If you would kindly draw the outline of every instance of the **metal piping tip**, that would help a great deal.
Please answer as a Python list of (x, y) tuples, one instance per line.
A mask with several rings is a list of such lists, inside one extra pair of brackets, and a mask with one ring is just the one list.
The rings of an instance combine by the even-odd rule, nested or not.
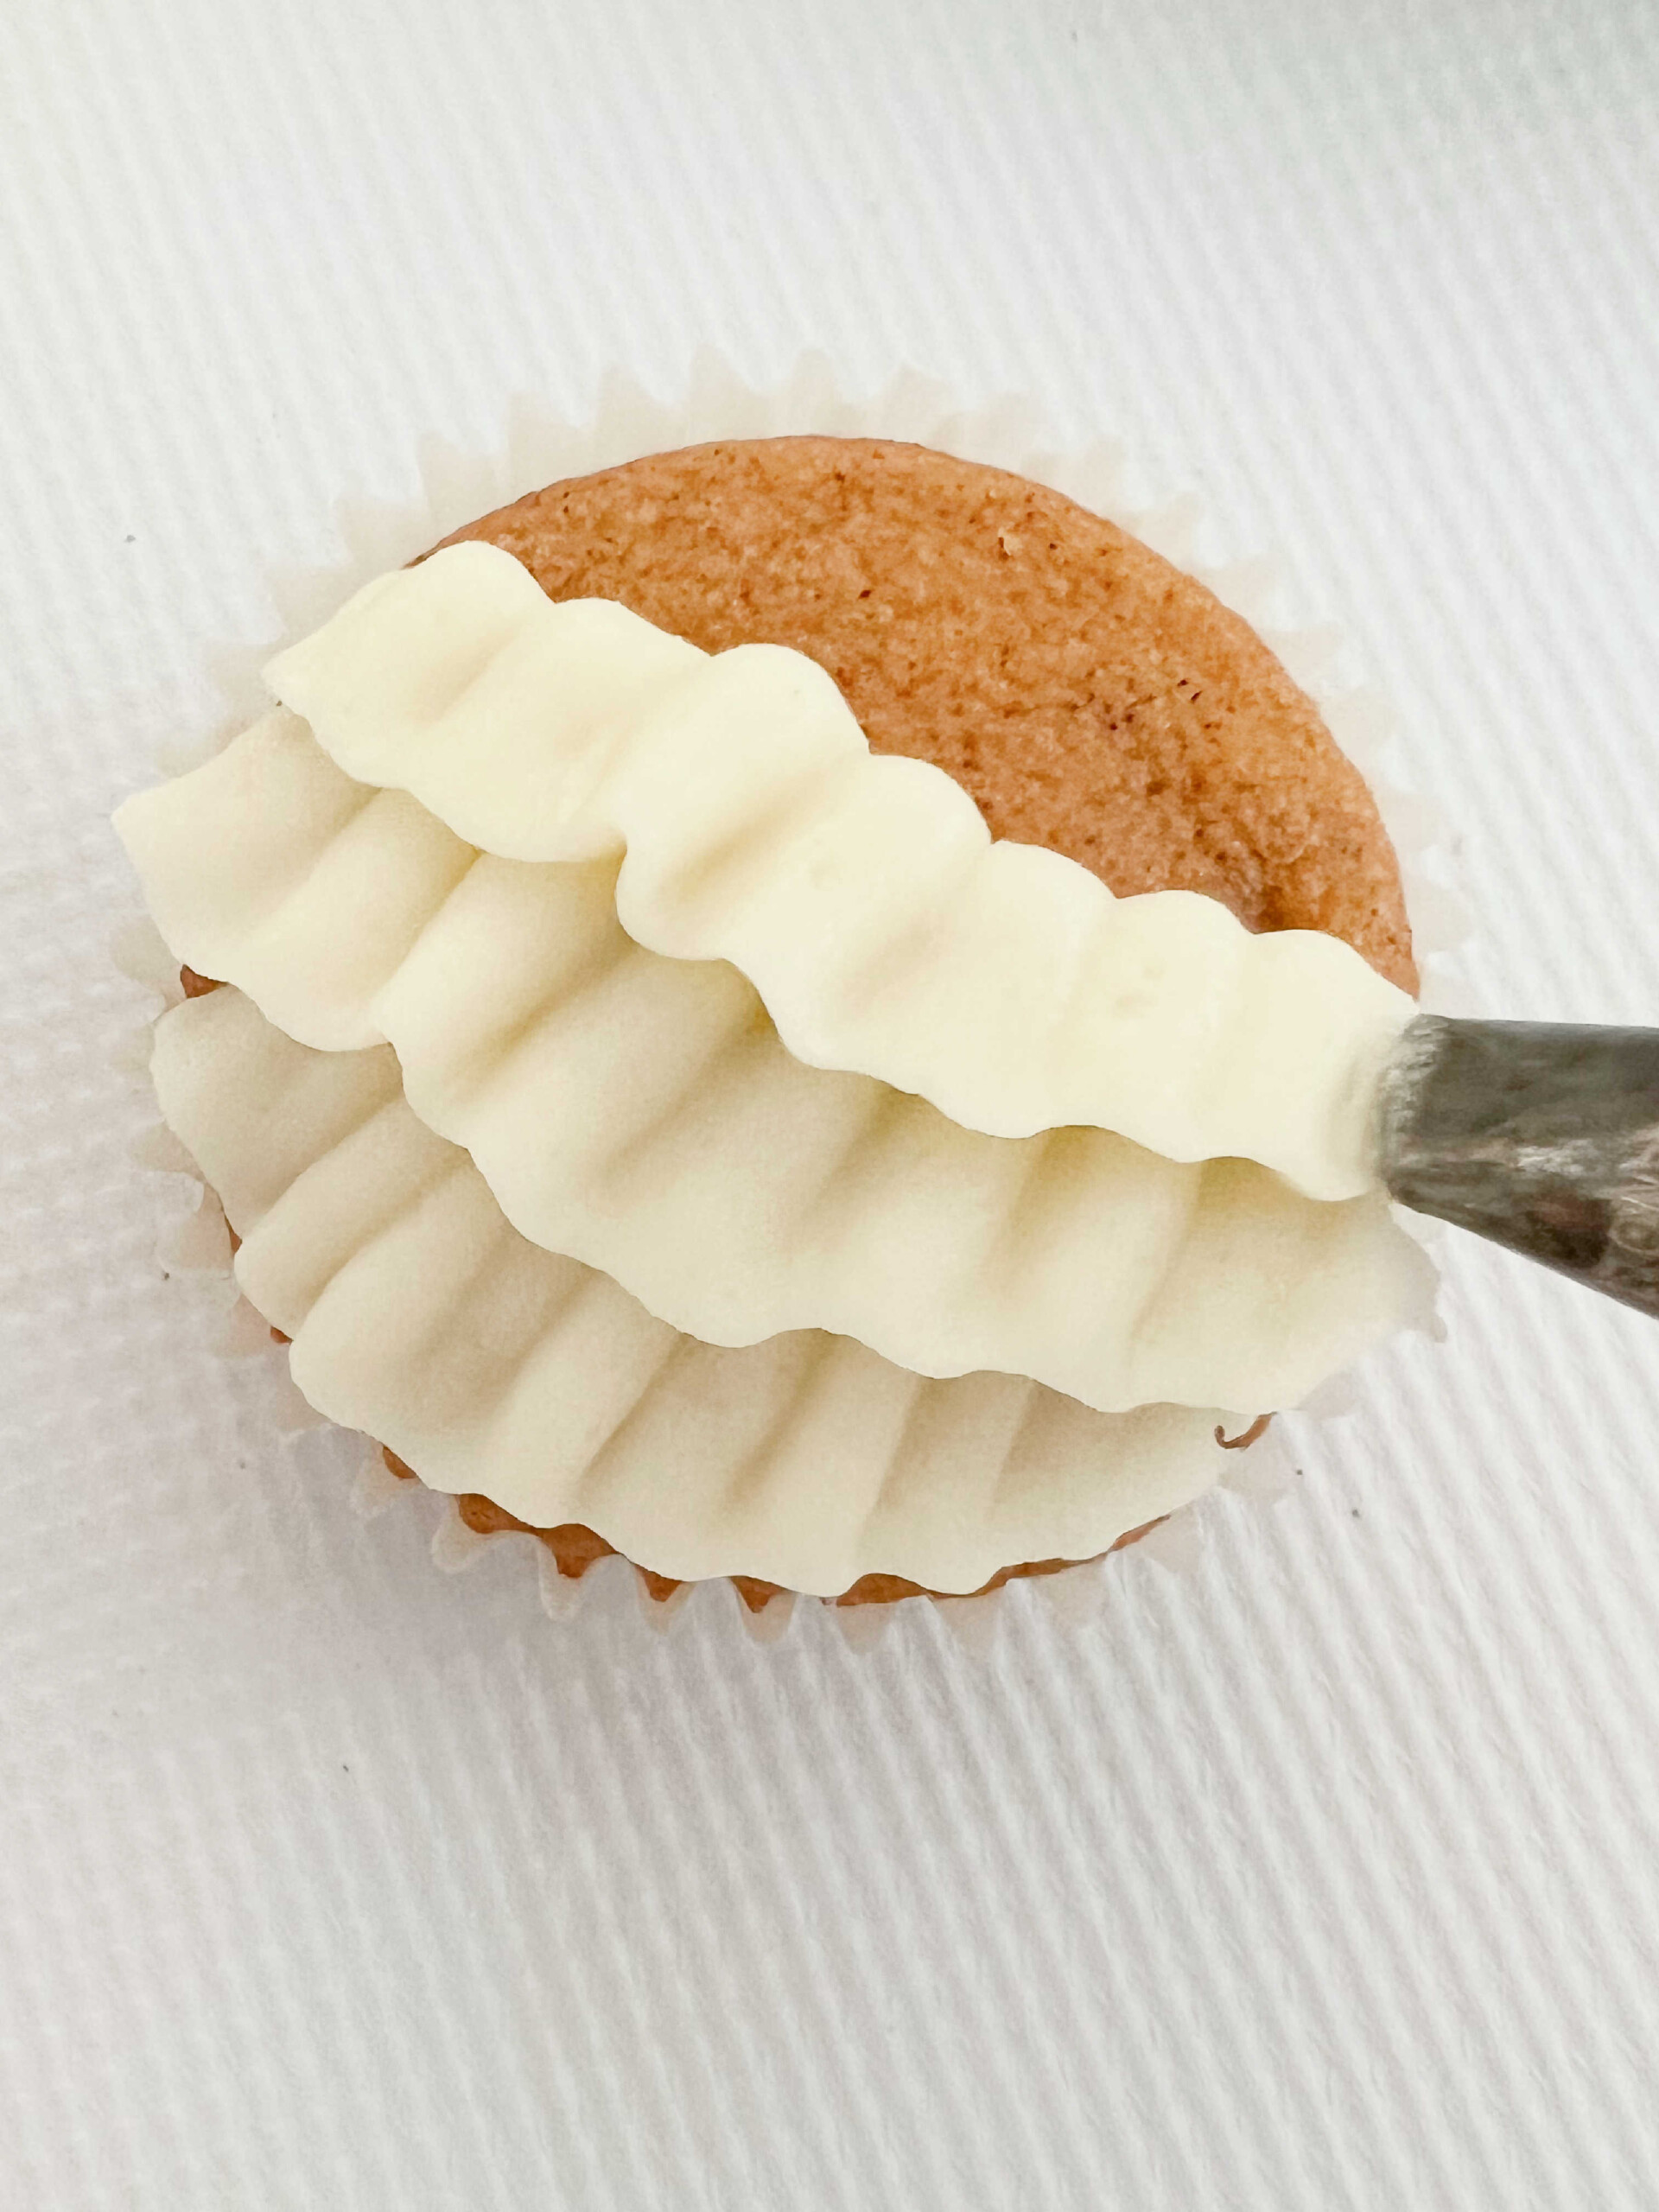
[(1659, 1030), (1459, 1020), (1422, 1014), (1408, 1026), (1383, 1076), (1380, 1123), (1381, 1170), (1390, 1194), (1403, 1205), (1485, 1237), (1633, 1307), (1659, 1317)]

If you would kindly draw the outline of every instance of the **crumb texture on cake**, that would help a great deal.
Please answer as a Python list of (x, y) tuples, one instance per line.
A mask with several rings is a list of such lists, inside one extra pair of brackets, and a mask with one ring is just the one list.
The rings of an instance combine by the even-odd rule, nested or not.
[(723, 442), (653, 455), (536, 492), (454, 534), (503, 546), (525, 565), (553, 599), (607, 597), (710, 652), (758, 640), (794, 646), (828, 671), (876, 750), (931, 760), (964, 785), (997, 837), (1042, 845), (1080, 861), (1121, 895), (1179, 887), (1220, 899), (1252, 930), (1314, 929), (1344, 938), (1389, 980), (1413, 990), (1417, 978), (1396, 861), (1371, 795), (1306, 696), (1243, 620), (1143, 543), (1058, 493), (1007, 473), (899, 442), (793, 437)]

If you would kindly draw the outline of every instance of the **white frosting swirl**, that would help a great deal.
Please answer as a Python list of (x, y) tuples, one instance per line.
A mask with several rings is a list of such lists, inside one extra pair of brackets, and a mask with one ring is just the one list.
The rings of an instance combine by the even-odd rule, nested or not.
[(680, 1579), (742, 1572), (821, 1595), (842, 1591), (868, 1570), (896, 1573), (941, 1591), (972, 1590), (1014, 1560), (1091, 1556), (1215, 1481), (1220, 1410), (1151, 1405), (1119, 1415), (1092, 1412), (1024, 1378), (988, 1373), (930, 1382), (841, 1338), (798, 1332), (745, 1350), (720, 1350), (677, 1334), (603, 1274), (528, 1243), (512, 1230), (465, 1153), (433, 1135), (405, 1104), (390, 1049), (321, 1054), (283, 1036), (239, 992), (226, 988), (176, 1007), (158, 1023), (152, 1070), (166, 1120), (201, 1166), (242, 1239), (235, 1271), (250, 1301), (290, 1337), (294, 1379), (321, 1412), (385, 1441), (435, 1489), (484, 1492), (535, 1527), (582, 1521), (631, 1556)]
[(1349, 1198), (1375, 1185), (1371, 1116), (1376, 1075), (1414, 1007), (1341, 940), (1311, 931), (1253, 936), (1217, 900), (1178, 891), (1119, 899), (1077, 863), (1041, 849), (993, 841), (968, 794), (940, 769), (904, 757), (874, 755), (834, 683), (806, 657), (778, 646), (745, 645), (710, 658), (608, 601), (550, 602), (523, 566), (499, 548), (465, 543), (369, 584), (317, 632), (270, 662), (266, 677), (340, 766), (359, 782), (410, 792), (462, 839), (505, 858), (549, 861), (625, 853), (617, 893), (621, 924), (640, 944), (680, 959), (728, 959), (753, 982), (791, 1054), (810, 1065), (861, 1072), (925, 1097), (962, 1126), (1011, 1138), (1074, 1124), (1109, 1128), (1171, 1159), (1251, 1158), (1316, 1198)]
[(665, 1573), (745, 1573), (827, 1593), (874, 1569), (962, 1590), (1017, 1559), (1088, 1555), (1212, 1479), (1217, 1409), (1287, 1406), (1427, 1303), (1427, 1262), (1391, 1221), (1369, 1151), (1375, 1078), (1412, 1005), (1340, 942), (1306, 931), (1252, 938), (1216, 901), (1179, 893), (1119, 900), (1071, 861), (992, 840), (965, 792), (923, 763), (874, 756), (830, 681), (802, 655), (758, 645), (710, 658), (607, 602), (550, 603), (510, 556), (467, 544), (372, 584), (269, 671), (285, 702), (201, 770), (129, 802), (117, 817), (162, 931), (179, 958), (233, 985), (163, 1018), (154, 1065), (162, 1107), (245, 1236), (237, 1270), (252, 1301), (291, 1337), (295, 1379), (324, 1414), (378, 1435), (438, 1488), (482, 1491), (534, 1524), (577, 1518)]
[(616, 860), (536, 864), (476, 855), (404, 795), (351, 784), (292, 715), (277, 713), (198, 771), (129, 804), (120, 823), (163, 926), (191, 965), (245, 988), (293, 1037), (329, 1050), (389, 1039), (398, 1054), (409, 1103), (435, 1132), (468, 1148), (509, 1220), (528, 1238), (605, 1270), (661, 1319), (709, 1343), (737, 1346), (800, 1328), (832, 1329), (919, 1373), (939, 1377), (986, 1369), (1027, 1375), (1103, 1410), (1156, 1402), (1289, 1406), (1406, 1319), (1421, 1299), (1426, 1264), (1376, 1191), (1344, 1201), (1314, 1201), (1252, 1161), (1177, 1162), (1099, 1128), (1071, 1128), (1012, 1140), (961, 1128), (927, 1103), (864, 1076), (809, 1067), (786, 1052), (750, 983), (727, 962), (673, 960), (639, 947), (616, 918)]

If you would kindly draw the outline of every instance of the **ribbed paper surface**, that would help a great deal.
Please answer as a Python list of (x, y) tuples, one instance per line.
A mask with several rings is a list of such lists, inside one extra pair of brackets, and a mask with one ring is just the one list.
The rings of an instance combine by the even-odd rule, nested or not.
[(227, 714), (219, 673), (276, 635), (273, 576), (336, 561), (339, 500), (407, 500), (433, 448), (499, 442), (514, 394), (578, 416), (618, 369), (671, 394), (707, 346), (762, 383), (817, 347), (853, 389), (913, 364), (976, 400), (1027, 393), (1075, 441), (1104, 429), (1201, 501), (1229, 543), (1274, 545), (1401, 712), (1400, 763), (1458, 838), (1476, 934), (1442, 993), (1493, 1014), (1659, 1020), (1659, 16), (1642, 0), (1185, 0), (1141, 9), (1082, 0), (612, 0), (16, 2), (0, 69), (0, 973), (3, 1332), (0, 1338), (0, 2202), (39, 2208), (776, 2208), (1483, 2212), (1659, 2204), (1659, 1332), (1498, 1255), (1447, 1243), (1446, 1341), (1393, 1354), (1277, 1506), (1213, 1500), (1189, 1572), (1127, 1555), (1056, 1611), (1020, 1589), (989, 1619), (908, 1606), (863, 1650), (816, 1610), (758, 1646), (713, 1592), (657, 1634), (616, 1579), (571, 1620), (547, 1620), (519, 1546), (442, 1577), (426, 1556), (437, 1503), (404, 1497), (366, 1524), (349, 1507), (356, 1446), (290, 1420), (270, 1364), (215, 1361), (224, 1296), (211, 1278), (162, 1279), (152, 1254), (188, 1192), (128, 1158), (154, 1109), (111, 1061), (149, 1001), (107, 958), (137, 899), (105, 817), (167, 745), (203, 741)]

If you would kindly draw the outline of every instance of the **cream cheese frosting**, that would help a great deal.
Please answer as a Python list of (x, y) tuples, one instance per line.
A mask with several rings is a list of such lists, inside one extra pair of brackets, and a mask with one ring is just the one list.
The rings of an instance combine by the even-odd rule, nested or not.
[(243, 1242), (236, 1269), (251, 1300), (290, 1338), (294, 1378), (319, 1411), (385, 1441), (437, 1489), (482, 1492), (536, 1526), (577, 1519), (664, 1574), (746, 1573), (828, 1594), (873, 1570), (965, 1590), (1018, 1559), (1090, 1555), (1210, 1484), (1217, 1427), (1290, 1404), (1430, 1303), (1428, 1262), (1392, 1220), (1370, 1154), (1376, 1077), (1412, 1005), (1339, 941), (1302, 931), (1254, 938), (1217, 901), (1172, 892), (1117, 900), (1087, 870), (1045, 850), (993, 842), (967, 794), (937, 768), (872, 753), (833, 683), (803, 655), (761, 645), (709, 656), (607, 601), (552, 602), (509, 555), (467, 543), (372, 584), (268, 671), (282, 703), (201, 769), (126, 803), (116, 821), (175, 957), (227, 986), (162, 1018), (153, 1068), (166, 1119), (214, 1184)]
[(190, 965), (238, 986), (299, 1041), (332, 1051), (391, 1041), (410, 1105), (432, 1129), (469, 1150), (508, 1219), (533, 1242), (606, 1270), (663, 1320), (711, 1343), (737, 1346), (800, 1327), (830, 1329), (932, 1377), (989, 1369), (1027, 1375), (1103, 1410), (1160, 1401), (1287, 1407), (1408, 1319), (1421, 1300), (1426, 1262), (1376, 1192), (1341, 1202), (1310, 1200), (1263, 1166), (1233, 1158), (1179, 1163), (1099, 1128), (1075, 1127), (1012, 1140), (961, 1128), (926, 1102), (863, 1076), (808, 1066), (787, 1052), (752, 985), (729, 963), (671, 959), (637, 945), (616, 914), (617, 860), (526, 864), (475, 853), (404, 795), (351, 784), (294, 715), (279, 710), (197, 771), (130, 804), (120, 823), (163, 929)]
[(678, 959), (727, 959), (753, 982), (790, 1052), (808, 1064), (861, 1072), (925, 1097), (963, 1126), (1010, 1138), (1073, 1124), (1107, 1128), (1171, 1159), (1250, 1158), (1318, 1198), (1351, 1198), (1373, 1186), (1375, 1083), (1413, 1003), (1339, 939), (1301, 930), (1253, 937), (1217, 900), (1179, 891), (1118, 899), (1077, 862), (1038, 848), (995, 842), (966, 791), (931, 764), (874, 754), (832, 680), (801, 653), (758, 644), (709, 656), (607, 601), (550, 602), (522, 565), (497, 547), (467, 542), (368, 584), (318, 631), (269, 663), (266, 680), (343, 770), (359, 783), (409, 792), (463, 840), (504, 858), (544, 861), (621, 855), (617, 912), (636, 942)]
[(716, 1349), (674, 1332), (601, 1274), (518, 1236), (464, 1151), (434, 1135), (407, 1105), (391, 1049), (320, 1053), (288, 1038), (230, 987), (175, 1007), (157, 1023), (151, 1070), (165, 1117), (216, 1190), (241, 1241), (235, 1272), (249, 1300), (288, 1335), (294, 1379), (319, 1411), (385, 1441), (437, 1490), (484, 1492), (533, 1526), (582, 1521), (629, 1554), (683, 1580), (741, 1571), (822, 1595), (843, 1590), (868, 1570), (897, 1573), (942, 1591), (976, 1589), (1011, 1559), (1091, 1555), (1212, 1484), (1220, 1459), (1214, 1430), (1236, 1414), (1164, 1404), (1103, 1414), (1022, 1377), (992, 1373), (928, 1381), (829, 1333), (792, 1332), (742, 1350)]

